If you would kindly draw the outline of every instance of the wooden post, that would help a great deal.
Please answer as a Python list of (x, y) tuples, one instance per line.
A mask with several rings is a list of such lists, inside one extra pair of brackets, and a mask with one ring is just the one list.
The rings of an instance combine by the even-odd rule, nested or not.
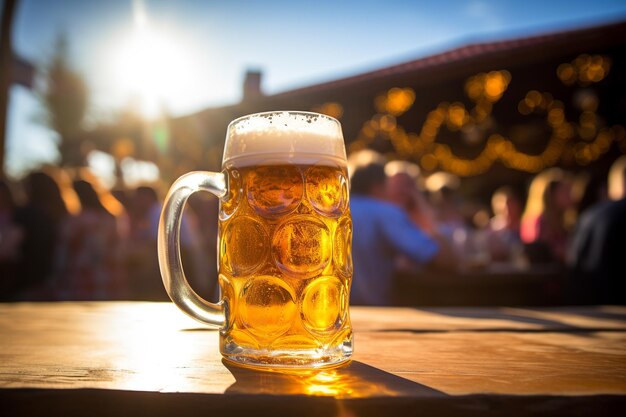
[(9, 92), (12, 81), (13, 58), (12, 43), (12, 30), (13, 18), (17, 0), (5, 0), (2, 12), (2, 18), (0, 38), (0, 178), (5, 177), (5, 153), (6, 141), (7, 119)]

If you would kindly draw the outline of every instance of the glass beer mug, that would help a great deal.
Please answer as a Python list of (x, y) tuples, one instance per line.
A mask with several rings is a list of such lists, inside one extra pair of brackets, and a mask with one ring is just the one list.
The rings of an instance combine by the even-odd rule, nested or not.
[[(302, 112), (269, 112), (250, 115), (235, 120), (228, 126), (221, 173), (191, 172), (178, 179), (168, 192), (159, 224), (158, 251), (161, 274), (166, 289), (173, 302), (188, 315), (202, 322), (220, 326), (220, 351), (225, 358), (240, 364), (276, 368), (317, 368), (346, 362), (352, 354), (352, 333), (348, 309), (352, 270), (351, 246), (352, 226), (350, 213), (346, 156), (340, 122), (322, 114)], [(220, 198), (218, 250), (218, 267), (221, 298), (217, 304), (208, 302), (196, 294), (186, 280), (181, 263), (179, 240), (181, 216), (186, 200), (196, 191), (208, 191)]]

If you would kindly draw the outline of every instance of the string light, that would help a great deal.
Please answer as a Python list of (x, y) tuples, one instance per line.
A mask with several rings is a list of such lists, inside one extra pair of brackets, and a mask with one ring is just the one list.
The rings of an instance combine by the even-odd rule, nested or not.
[[(537, 114), (543, 116), (552, 133), (543, 151), (538, 154), (528, 154), (518, 150), (510, 139), (498, 134), (491, 135), (487, 140), (485, 146), (475, 158), (462, 158), (455, 155), (448, 145), (436, 142), (443, 125), (450, 131), (474, 132), (490, 120), (493, 106), (505, 94), (512, 77), (507, 70), (476, 74), (467, 79), (464, 88), (466, 94), (474, 103), (474, 107), (468, 110), (463, 103), (457, 102), (452, 103), (444, 102), (428, 113), (419, 133), (407, 132), (397, 122), (396, 117), (408, 111), (414, 103), (415, 93), (411, 88), (393, 88), (375, 98), (375, 106), (378, 113), (364, 123), (356, 139), (348, 148), (352, 152), (365, 149), (377, 139), (389, 141), (393, 149), (393, 156), (403, 159), (414, 159), (426, 172), (439, 168), (459, 176), (474, 176), (487, 172), (497, 160), (512, 169), (533, 173), (539, 172), (562, 161), (566, 163), (574, 161), (580, 165), (586, 165), (598, 159), (616, 142), (622, 152), (626, 153), (626, 130), (621, 126), (599, 129), (596, 111), (599, 105), (594, 95), (583, 95), (579, 101), (582, 112), (577, 123), (567, 121), (564, 103), (556, 99), (549, 93), (531, 89), (518, 103), (517, 109), (523, 115)], [(566, 85), (578, 84), (584, 86), (602, 81), (609, 73), (612, 61), (606, 56), (582, 54), (570, 63), (561, 64), (557, 69), (557, 76)], [(576, 138), (581, 139), (572, 144)]]
[(379, 113), (387, 113), (396, 117), (406, 112), (413, 104), (415, 100), (415, 93), (413, 89), (409, 88), (391, 88), (386, 94), (382, 94), (375, 98), (375, 104), (376, 108)]
[(327, 115), (336, 119), (341, 119), (342, 115), (343, 117), (344, 110), (342, 105), (336, 102), (327, 102), (317, 107), (313, 107), (312, 111), (323, 114)]

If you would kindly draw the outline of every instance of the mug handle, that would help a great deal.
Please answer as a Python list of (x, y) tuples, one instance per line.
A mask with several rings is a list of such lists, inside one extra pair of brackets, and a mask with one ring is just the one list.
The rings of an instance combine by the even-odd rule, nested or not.
[(206, 301), (191, 288), (184, 273), (180, 252), (180, 229), (183, 209), (189, 197), (197, 191), (207, 191), (219, 198), (225, 197), (227, 191), (226, 176), (222, 173), (196, 171), (184, 175), (174, 182), (165, 199), (159, 223), (158, 236), (158, 255), (160, 271), (165, 288), (172, 301), (184, 312), (193, 318), (201, 322), (222, 327), (226, 324), (227, 306), (221, 301), (216, 304)]

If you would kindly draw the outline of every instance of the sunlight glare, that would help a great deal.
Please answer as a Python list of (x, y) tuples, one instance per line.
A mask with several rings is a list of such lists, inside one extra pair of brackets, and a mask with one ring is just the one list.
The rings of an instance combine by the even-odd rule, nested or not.
[(94, 151), (90, 152), (87, 158), (88, 166), (93, 173), (97, 176), (102, 183), (107, 189), (111, 189), (115, 184), (116, 179), (115, 174), (115, 162), (112, 156), (104, 152), (95, 149)]
[(160, 172), (158, 167), (155, 163), (148, 161), (142, 161), (127, 157), (121, 161), (121, 168), (124, 179), (127, 186), (138, 186), (144, 184), (151, 184), (157, 182), (160, 176)]
[(116, 87), (130, 97), (137, 100), (143, 115), (150, 118), (155, 118), (165, 109), (175, 106), (185, 106), (187, 101), (195, 97), (198, 86), (202, 82), (197, 61), (197, 57), (185, 43), (177, 39), (175, 35), (163, 29), (157, 30), (143, 19), (140, 24), (136, 24), (129, 36), (118, 44), (112, 61), (113, 67), (113, 75)]

